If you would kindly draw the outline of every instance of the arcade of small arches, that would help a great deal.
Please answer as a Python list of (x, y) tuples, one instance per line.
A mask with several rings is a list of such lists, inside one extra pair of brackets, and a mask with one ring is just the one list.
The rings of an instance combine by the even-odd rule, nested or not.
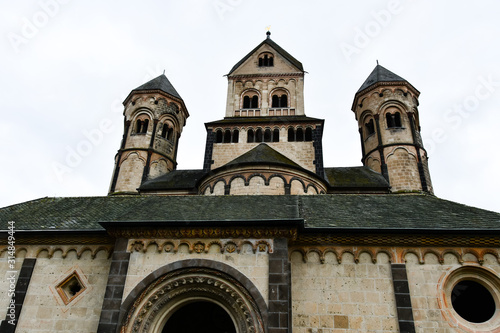
[(254, 194), (267, 195), (309, 195), (326, 194), (326, 189), (325, 185), (306, 177), (299, 177), (289, 172), (274, 173), (256, 172), (242, 172), (235, 174), (222, 175), (206, 180), (200, 187), (200, 194), (209, 195), (250, 195)]
[[(259, 128), (246, 128), (246, 143), (259, 143), (264, 142), (268, 143), (273, 142), (280, 142), (280, 129), (276, 127), (275, 129), (267, 128), (263, 129), (258, 127)], [(287, 130), (287, 138), (288, 142), (309, 142), (313, 141), (313, 127), (308, 127), (304, 128), (300, 127), (289, 127)], [(240, 139), (240, 128), (226, 129), (219, 129), (221, 128), (215, 130), (215, 143), (239, 143)]]

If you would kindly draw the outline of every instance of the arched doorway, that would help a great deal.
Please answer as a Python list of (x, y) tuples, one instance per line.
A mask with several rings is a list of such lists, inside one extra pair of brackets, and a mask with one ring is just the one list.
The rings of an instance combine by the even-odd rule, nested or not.
[(212, 302), (204, 301), (195, 301), (183, 306), (176, 310), (168, 319), (161, 333), (197, 333), (201, 332), (208, 333), (237, 333), (231, 316), (220, 306)]
[[(264, 300), (253, 283), (249, 279), (232, 267), (216, 261), (191, 259), (177, 262), (162, 267), (149, 275), (133, 289), (122, 304), (120, 333), (188, 333), (192, 332), (243, 333), (265, 333), (267, 314), (267, 307)], [(187, 326), (182, 324), (189, 322)]]

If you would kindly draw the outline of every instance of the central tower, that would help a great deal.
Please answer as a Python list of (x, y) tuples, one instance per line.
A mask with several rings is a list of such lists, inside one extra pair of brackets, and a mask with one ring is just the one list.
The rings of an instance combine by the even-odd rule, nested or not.
[(301, 63), (270, 38), (270, 32), (267, 32), (267, 38), (263, 41), (232, 67), (227, 75), (228, 83), (227, 101), (224, 119), (205, 124), (207, 131), (207, 140), (204, 164), (204, 170), (208, 172), (223, 166), (255, 148), (262, 142), (270, 148), (301, 167), (323, 178), (324, 173), (321, 142), (324, 120), (306, 117), (304, 110), (304, 71)]

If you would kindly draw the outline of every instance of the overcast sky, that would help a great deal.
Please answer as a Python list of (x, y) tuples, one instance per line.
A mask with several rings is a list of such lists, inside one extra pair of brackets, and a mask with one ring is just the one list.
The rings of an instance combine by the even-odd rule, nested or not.
[(432, 182), (436, 196), (468, 205), (500, 212), (498, 192), (500, 188), (498, 142), (500, 127), (500, 2), (492, 1), (313, 1), (208, 0), (204, 1), (110, 1), (104, 2), (69, 0), (14, 1), (0, 0), (0, 76), (1, 106), (0, 137), (2, 157), (0, 169), (0, 207), (47, 196), (107, 196), (116, 154), (123, 134), (122, 100), (133, 89), (164, 72), (184, 100), (190, 114), (180, 140), (178, 159), (178, 169), (201, 169), (206, 135), (203, 123), (224, 118), (227, 80), (224, 76), (236, 63), (265, 38), (266, 27), (271, 26), (271, 38), (301, 62), (307, 72), (305, 79), (305, 111), (308, 116), (325, 119), (323, 146), (325, 167), (361, 165), (361, 148), (357, 126), (351, 107), (354, 95), (378, 62), (385, 67), (407, 80), (421, 92), (419, 112), (424, 144), (428, 152)]

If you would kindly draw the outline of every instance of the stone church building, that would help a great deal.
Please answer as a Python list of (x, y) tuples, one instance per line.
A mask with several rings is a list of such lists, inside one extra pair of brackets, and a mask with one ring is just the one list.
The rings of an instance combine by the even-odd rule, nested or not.
[(437, 198), (433, 193), (427, 154), (420, 133), (418, 90), (409, 82), (378, 64), (354, 95), (352, 110), (360, 131), (362, 167), (332, 167), (323, 165), (323, 120), (304, 114), (304, 70), (301, 63), (268, 36), (227, 72), (228, 87), (226, 109), (222, 118), (206, 123), (205, 157), (201, 169), (177, 170), (177, 147), (189, 115), (185, 102), (164, 74), (132, 90), (124, 102), (124, 131), (107, 197), (44, 198), (0, 208), (0, 269), (5, 275), (0, 281), (0, 332), (86, 332), (216, 333), (457, 332), (500, 332), (500, 214)]

